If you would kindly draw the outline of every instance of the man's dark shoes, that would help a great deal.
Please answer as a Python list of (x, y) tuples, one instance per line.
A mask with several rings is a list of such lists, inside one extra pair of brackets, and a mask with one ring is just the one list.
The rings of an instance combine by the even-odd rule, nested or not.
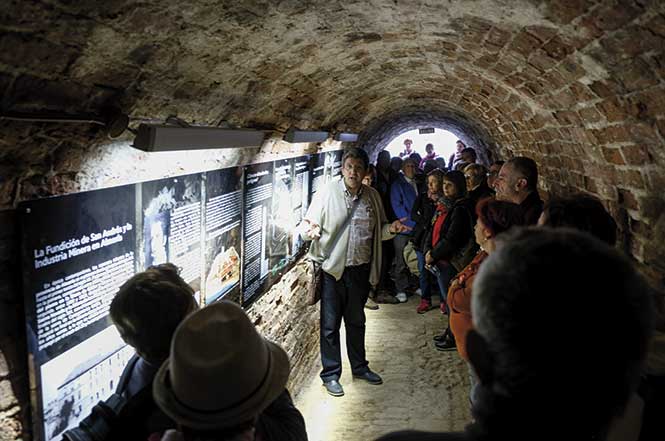
[(356, 375), (354, 373), (353, 377), (357, 379), (361, 379), (366, 381), (371, 384), (375, 385), (379, 385), (383, 383), (382, 379), (379, 375), (375, 373), (370, 370), (368, 370), (368, 371), (362, 374)]
[(323, 385), (326, 389), (327, 393), (333, 396), (337, 397), (342, 396), (344, 395), (344, 391), (342, 385), (336, 380), (329, 380), (331, 381), (324, 382)]

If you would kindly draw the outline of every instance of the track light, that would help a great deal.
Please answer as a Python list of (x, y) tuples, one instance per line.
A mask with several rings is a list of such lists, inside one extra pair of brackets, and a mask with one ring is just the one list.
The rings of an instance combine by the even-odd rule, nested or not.
[(334, 140), (344, 142), (357, 142), (358, 138), (358, 134), (352, 133), (338, 133), (334, 136)]
[(308, 143), (321, 142), (325, 141), (328, 137), (330, 133), (323, 131), (303, 131), (292, 128), (286, 132), (283, 138), (284, 141), (291, 143)]
[(258, 130), (232, 129), (226, 129), (215, 127), (207, 127), (187, 126), (189, 127), (150, 124), (140, 124), (137, 131), (137, 135), (134, 141), (133, 147), (149, 152), (225, 148), (248, 147), (260, 147), (263, 143), (266, 133)]

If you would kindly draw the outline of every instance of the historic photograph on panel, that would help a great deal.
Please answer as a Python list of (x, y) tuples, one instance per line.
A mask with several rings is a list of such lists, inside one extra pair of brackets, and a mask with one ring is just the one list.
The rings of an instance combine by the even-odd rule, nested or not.
[[(118, 337), (108, 315), (110, 303), (118, 289), (135, 271), (135, 186), (125, 186), (26, 202), (20, 204), (24, 291), (28, 348), (30, 361), (34, 430), (36, 440), (59, 439), (62, 432), (77, 425), (97, 401), (108, 398), (131, 352)], [(53, 219), (68, 219), (68, 222), (54, 222)]]
[(202, 264), (201, 251), (202, 211), (201, 200), (202, 174), (192, 174), (176, 177), (141, 183), (143, 223), (142, 269), (168, 261), (180, 268), (180, 275), (197, 293), (197, 299), (200, 295)]
[(234, 167), (225, 169), (207, 172), (204, 177), (206, 198), (205, 203), (205, 281), (203, 289), (205, 305), (223, 298), (239, 302), (240, 263), (241, 243), (242, 179), (243, 167)]
[(73, 427), (90, 413), (95, 404), (106, 399), (115, 391), (119, 379), (126, 364), (135, 351), (123, 342), (114, 326), (110, 327), (77, 345), (41, 366), (41, 372), (44, 409), (44, 424), (47, 440), (55, 439), (66, 430)]

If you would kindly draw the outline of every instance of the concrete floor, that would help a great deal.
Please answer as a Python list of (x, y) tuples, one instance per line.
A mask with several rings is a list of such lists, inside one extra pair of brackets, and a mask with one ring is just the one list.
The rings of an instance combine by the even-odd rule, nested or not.
[(384, 378), (384, 385), (374, 386), (351, 377), (345, 345), (342, 349), (343, 359), (343, 372), (341, 380), (346, 395), (338, 398), (327, 395), (318, 376), (320, 365), (313, 366), (311, 383), (295, 398), (296, 404), (304, 415), (310, 441), (371, 440), (387, 432), (402, 429), (413, 429), (435, 431), (462, 430), (470, 421), (468, 397), (469, 383), (467, 367), (456, 351), (442, 352), (435, 350), (432, 337), (442, 331), (447, 319), (436, 309), (420, 316), (415, 310), (420, 298), (414, 295), (407, 303), (394, 305), (381, 305), (377, 311), (366, 310), (367, 322), (366, 345), (370, 367)]

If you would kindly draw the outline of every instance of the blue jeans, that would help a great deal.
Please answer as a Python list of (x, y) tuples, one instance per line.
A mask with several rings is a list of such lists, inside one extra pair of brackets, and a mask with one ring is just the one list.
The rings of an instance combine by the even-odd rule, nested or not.
[(447, 296), (448, 288), (452, 279), (456, 274), (456, 270), (450, 263), (441, 261), (430, 266), (430, 270), (436, 277), (439, 288), (441, 292), (441, 301), (447, 304)]
[(416, 250), (417, 260), (418, 258), (419, 281), (419, 285), (422, 294), (422, 298), (427, 300), (431, 302), (432, 291), (432, 287), (430, 281), (430, 277), (429, 273), (425, 267), (425, 259), (424, 254), (420, 251)]

